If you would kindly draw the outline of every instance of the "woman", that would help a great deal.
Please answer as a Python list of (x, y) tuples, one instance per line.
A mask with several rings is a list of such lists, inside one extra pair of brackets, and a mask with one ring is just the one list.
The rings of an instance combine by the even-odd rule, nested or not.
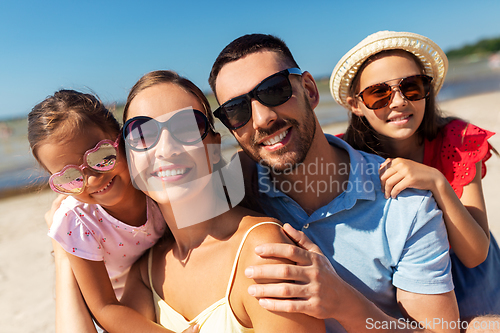
[(173, 331), (179, 332), (194, 324), (199, 324), (201, 332), (324, 332), (324, 322), (304, 315), (269, 312), (262, 308), (256, 299), (248, 294), (247, 288), (256, 282), (244, 276), (244, 268), (255, 264), (284, 262), (276, 259), (263, 259), (256, 255), (253, 250), (257, 245), (265, 243), (291, 243), (275, 220), (238, 206), (230, 209), (226, 197), (231, 198), (232, 189), (221, 171), (220, 136), (213, 129), (213, 119), (208, 102), (201, 91), (189, 81), (170, 71), (156, 71), (147, 74), (138, 81), (129, 94), (124, 112), (124, 136), (128, 151), (129, 169), (136, 185), (157, 202), (173, 236), (164, 238), (132, 268), (122, 301), (126, 304)]

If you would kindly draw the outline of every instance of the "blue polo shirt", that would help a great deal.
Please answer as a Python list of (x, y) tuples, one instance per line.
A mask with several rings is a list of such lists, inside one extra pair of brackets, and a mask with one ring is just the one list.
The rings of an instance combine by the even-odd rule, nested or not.
[[(430, 191), (407, 189), (401, 192), (396, 199), (385, 199), (377, 170), (384, 159), (378, 156), (355, 150), (344, 141), (334, 136), (326, 135), (330, 144), (347, 151), (350, 159), (350, 166), (338, 166), (335, 172), (349, 172), (349, 185), (332, 201), (309, 215), (291, 198), (274, 185), (268, 169), (260, 165), (257, 166), (260, 197), (260, 203), (267, 214), (292, 225), (296, 229), (301, 230), (314, 242), (318, 245), (337, 271), (339, 276), (359, 291), (388, 314), (396, 318), (403, 317), (396, 302), (396, 288), (419, 294), (441, 294), (453, 290), (448, 239), (442, 215)], [(315, 195), (314, 189), (324, 191), (337, 184), (325, 181), (325, 184), (312, 184), (304, 195)], [(282, 191), (293, 190), (293, 184), (281, 184)], [(336, 331), (333, 324), (327, 323), (330, 332)], [(313, 167), (309, 172), (316, 172)]]

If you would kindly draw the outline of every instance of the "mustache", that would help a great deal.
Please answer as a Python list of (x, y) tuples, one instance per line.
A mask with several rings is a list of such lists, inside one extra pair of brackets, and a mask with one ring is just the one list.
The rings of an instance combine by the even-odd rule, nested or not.
[(268, 136), (284, 128), (292, 126), (293, 127), (298, 127), (299, 125), (298, 121), (294, 119), (284, 119), (280, 118), (275, 121), (270, 128), (261, 130), (257, 130), (252, 140), (253, 141), (253, 145), (257, 145), (259, 141)]

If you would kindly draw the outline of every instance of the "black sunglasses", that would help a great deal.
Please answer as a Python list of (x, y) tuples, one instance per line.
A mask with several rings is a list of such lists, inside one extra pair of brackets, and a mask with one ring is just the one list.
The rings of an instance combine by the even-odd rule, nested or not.
[(399, 79), (401, 80), (395, 85), (389, 85), (385, 82), (380, 83), (367, 87), (356, 96), (360, 97), (366, 107), (373, 110), (382, 108), (388, 105), (395, 91), (392, 87), (397, 86), (399, 90), (407, 100), (412, 101), (420, 100), (428, 96), (430, 92), (432, 77), (425, 75), (415, 75)]
[(302, 75), (302, 71), (298, 68), (289, 68), (271, 75), (263, 80), (250, 92), (236, 97), (224, 103), (214, 111), (214, 116), (220, 119), (225, 126), (231, 130), (235, 130), (245, 125), (252, 118), (251, 99), (254, 98), (262, 104), (271, 107), (278, 106), (289, 100), (292, 95), (292, 87), (288, 77), (290, 74), (297, 75)]
[(123, 127), (123, 137), (126, 144), (129, 148), (135, 151), (145, 151), (155, 146), (158, 142), (161, 135), (162, 128), (166, 128), (176, 141), (184, 145), (194, 145), (202, 141), (206, 136), (211, 127), (205, 114), (198, 110), (192, 109), (179, 111), (165, 122), (160, 122), (152, 118), (145, 116), (139, 116), (127, 120)]

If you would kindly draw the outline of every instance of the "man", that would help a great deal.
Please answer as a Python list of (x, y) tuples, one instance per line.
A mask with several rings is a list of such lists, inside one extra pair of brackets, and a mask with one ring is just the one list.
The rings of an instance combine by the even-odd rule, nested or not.
[(457, 332), (458, 311), (451, 280), (447, 237), (441, 213), (429, 191), (405, 190), (395, 199), (385, 199), (380, 189), (378, 166), (384, 160), (376, 156), (355, 151), (340, 139), (324, 134), (313, 111), (319, 101), (319, 94), (313, 77), (307, 72), (301, 72), (284, 42), (273, 36), (255, 34), (243, 36), (230, 43), (218, 56), (211, 71), (209, 82), (221, 106), (214, 113), (231, 131), (244, 151), (256, 163), (256, 178), (253, 184), (258, 196), (256, 200), (264, 212), (303, 231), (321, 250), (314, 246), (304, 234), (285, 225), (285, 230), (304, 248), (271, 245), (257, 248), (256, 253), (263, 256), (287, 257), (298, 265), (248, 267), (245, 274), (252, 279), (269, 278), (282, 279), (284, 283), (249, 287), (249, 292), (260, 299), (261, 305), (270, 310), (305, 313), (325, 320), (329, 332), (343, 331), (339, 323), (349, 332), (361, 332), (376, 329), (403, 330), (416, 328), (415, 322), (393, 319), (401, 317), (415, 320), (436, 332)]

